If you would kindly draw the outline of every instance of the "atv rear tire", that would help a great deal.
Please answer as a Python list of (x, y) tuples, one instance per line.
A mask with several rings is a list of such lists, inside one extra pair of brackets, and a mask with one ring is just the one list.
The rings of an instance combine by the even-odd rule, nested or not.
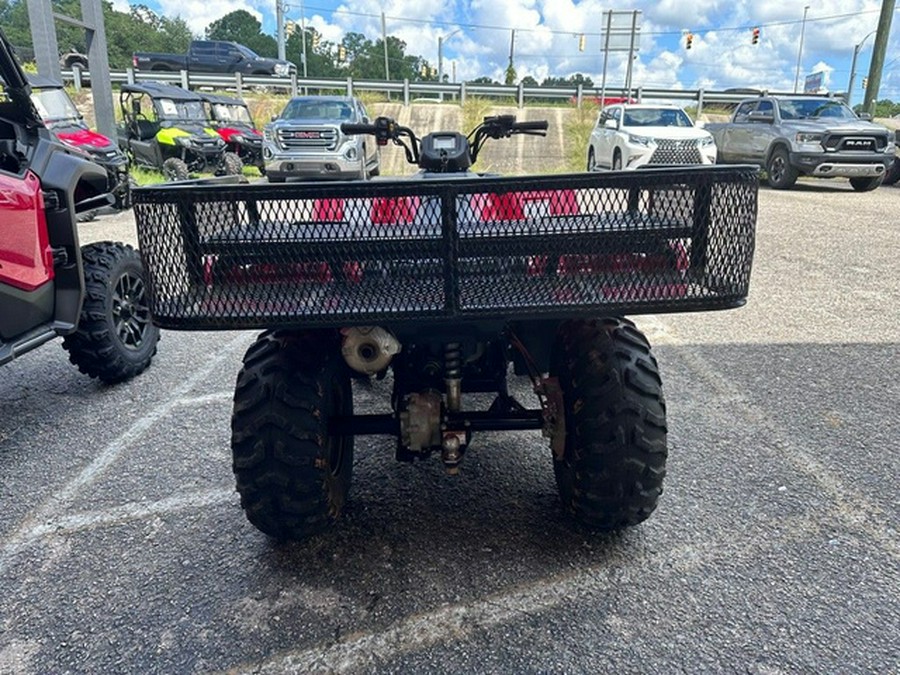
[(241, 175), (243, 170), (243, 163), (239, 156), (232, 152), (226, 152), (223, 156), (221, 165), (221, 169), (224, 175)]
[(340, 354), (340, 346), (336, 335), (329, 332), (283, 330), (263, 333), (246, 353), (235, 391), (232, 424), (233, 469), (242, 506), (249, 521), (264, 533), (278, 539), (300, 540), (327, 528), (339, 518), (347, 500), (350, 487), (353, 458), (353, 436), (329, 436), (329, 419), (335, 415), (351, 415), (353, 407), (350, 377)]
[(162, 172), (168, 181), (179, 181), (189, 179), (189, 172), (187, 164), (182, 160), (178, 158), (169, 158), (163, 162)]
[(564, 322), (558, 330), (550, 374), (558, 376), (564, 397), (566, 437), (564, 458), (554, 458), (554, 473), (565, 510), (583, 524), (595, 529), (613, 530), (639, 524), (653, 512), (661, 494), (667, 456), (666, 441), (666, 410), (657, 364), (646, 339), (629, 320), (618, 318), (606, 318), (598, 320)]
[(99, 242), (82, 247), (85, 284), (85, 294), (77, 331), (64, 337), (63, 346), (69, 353), (70, 360), (83, 373), (108, 383), (117, 383), (135, 376), (147, 368), (156, 352), (160, 329), (152, 324), (147, 298), (146, 275), (139, 253), (129, 245), (110, 242)]

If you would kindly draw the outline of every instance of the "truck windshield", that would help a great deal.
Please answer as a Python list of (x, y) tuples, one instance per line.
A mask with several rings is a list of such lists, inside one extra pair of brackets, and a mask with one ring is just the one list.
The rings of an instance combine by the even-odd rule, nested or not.
[(289, 120), (298, 119), (318, 119), (341, 120), (351, 120), (353, 115), (351, 106), (341, 101), (320, 101), (294, 100), (289, 102), (280, 118)]
[(160, 113), (160, 120), (179, 121), (206, 121), (206, 115), (201, 101), (189, 101), (166, 99), (158, 99), (158, 106)]
[(633, 108), (625, 110), (623, 126), (632, 127), (692, 127), (693, 125), (689, 117), (682, 110), (675, 108)]
[(33, 102), (45, 124), (49, 125), (58, 122), (81, 119), (81, 116), (64, 89), (33, 89), (31, 96)]
[(787, 99), (778, 101), (782, 120), (791, 120), (817, 118), (832, 118), (857, 120), (857, 116), (853, 113), (851, 109), (841, 102), (828, 99)]

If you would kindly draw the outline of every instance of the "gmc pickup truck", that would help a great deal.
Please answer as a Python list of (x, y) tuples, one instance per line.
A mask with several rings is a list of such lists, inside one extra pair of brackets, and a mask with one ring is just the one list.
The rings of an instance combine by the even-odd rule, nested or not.
[(175, 71), (186, 70), (199, 72), (240, 73), (248, 75), (270, 75), (287, 77), (296, 72), (296, 67), (293, 63), (276, 59), (261, 57), (248, 48), (236, 42), (208, 40), (196, 40), (191, 43), (187, 55), (160, 53), (134, 52), (132, 61), (135, 69), (157, 71)]
[(708, 124), (704, 127), (713, 135), (718, 151), (717, 163), (754, 163), (765, 169), (769, 186), (778, 189), (790, 188), (800, 175), (825, 178), (847, 177), (855, 191), (868, 191), (879, 187), (894, 158), (894, 136), (886, 129), (858, 116), (840, 100), (827, 97), (760, 96), (740, 102), (728, 123)]

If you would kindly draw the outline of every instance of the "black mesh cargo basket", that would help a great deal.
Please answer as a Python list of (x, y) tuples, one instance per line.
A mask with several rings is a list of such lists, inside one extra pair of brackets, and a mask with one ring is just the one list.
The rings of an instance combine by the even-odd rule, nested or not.
[(332, 326), (490, 318), (527, 319), (724, 309), (743, 305), (747, 294), (754, 246), (758, 177), (752, 167), (682, 167), (621, 173), (502, 178), (437, 178), (273, 185), (174, 184), (135, 189), (134, 206), (141, 251), (148, 270), (152, 313), (160, 326), (178, 329), (218, 329), (287, 326)]

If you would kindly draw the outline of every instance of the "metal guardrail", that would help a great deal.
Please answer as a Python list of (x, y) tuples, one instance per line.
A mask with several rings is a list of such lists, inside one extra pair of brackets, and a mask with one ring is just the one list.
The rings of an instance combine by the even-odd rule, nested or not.
[[(146, 71), (129, 69), (109, 72), (111, 83), (131, 83), (150, 80), (163, 82), (189, 89), (208, 87), (243, 94), (244, 90), (265, 89), (295, 96), (301, 93), (335, 92), (350, 95), (360, 92), (386, 93), (400, 97), (406, 106), (418, 99), (428, 99), (438, 102), (449, 98), (463, 105), (468, 97), (473, 96), (508, 102), (513, 100), (520, 109), (528, 102), (569, 101), (580, 107), (587, 101), (600, 101), (601, 88), (573, 87), (553, 87), (488, 84), (364, 80), (325, 78), (313, 78), (266, 76), (244, 76), (239, 73), (223, 74), (183, 71)], [(675, 89), (638, 87), (631, 90), (606, 86), (605, 95), (607, 100), (612, 98), (677, 102), (683, 105), (696, 104), (698, 116), (710, 104), (734, 104), (754, 94), (747, 92)], [(76, 90), (90, 81), (90, 72), (77, 69), (62, 72), (63, 79), (74, 83)], [(789, 92), (766, 92), (775, 95), (799, 95)]]

